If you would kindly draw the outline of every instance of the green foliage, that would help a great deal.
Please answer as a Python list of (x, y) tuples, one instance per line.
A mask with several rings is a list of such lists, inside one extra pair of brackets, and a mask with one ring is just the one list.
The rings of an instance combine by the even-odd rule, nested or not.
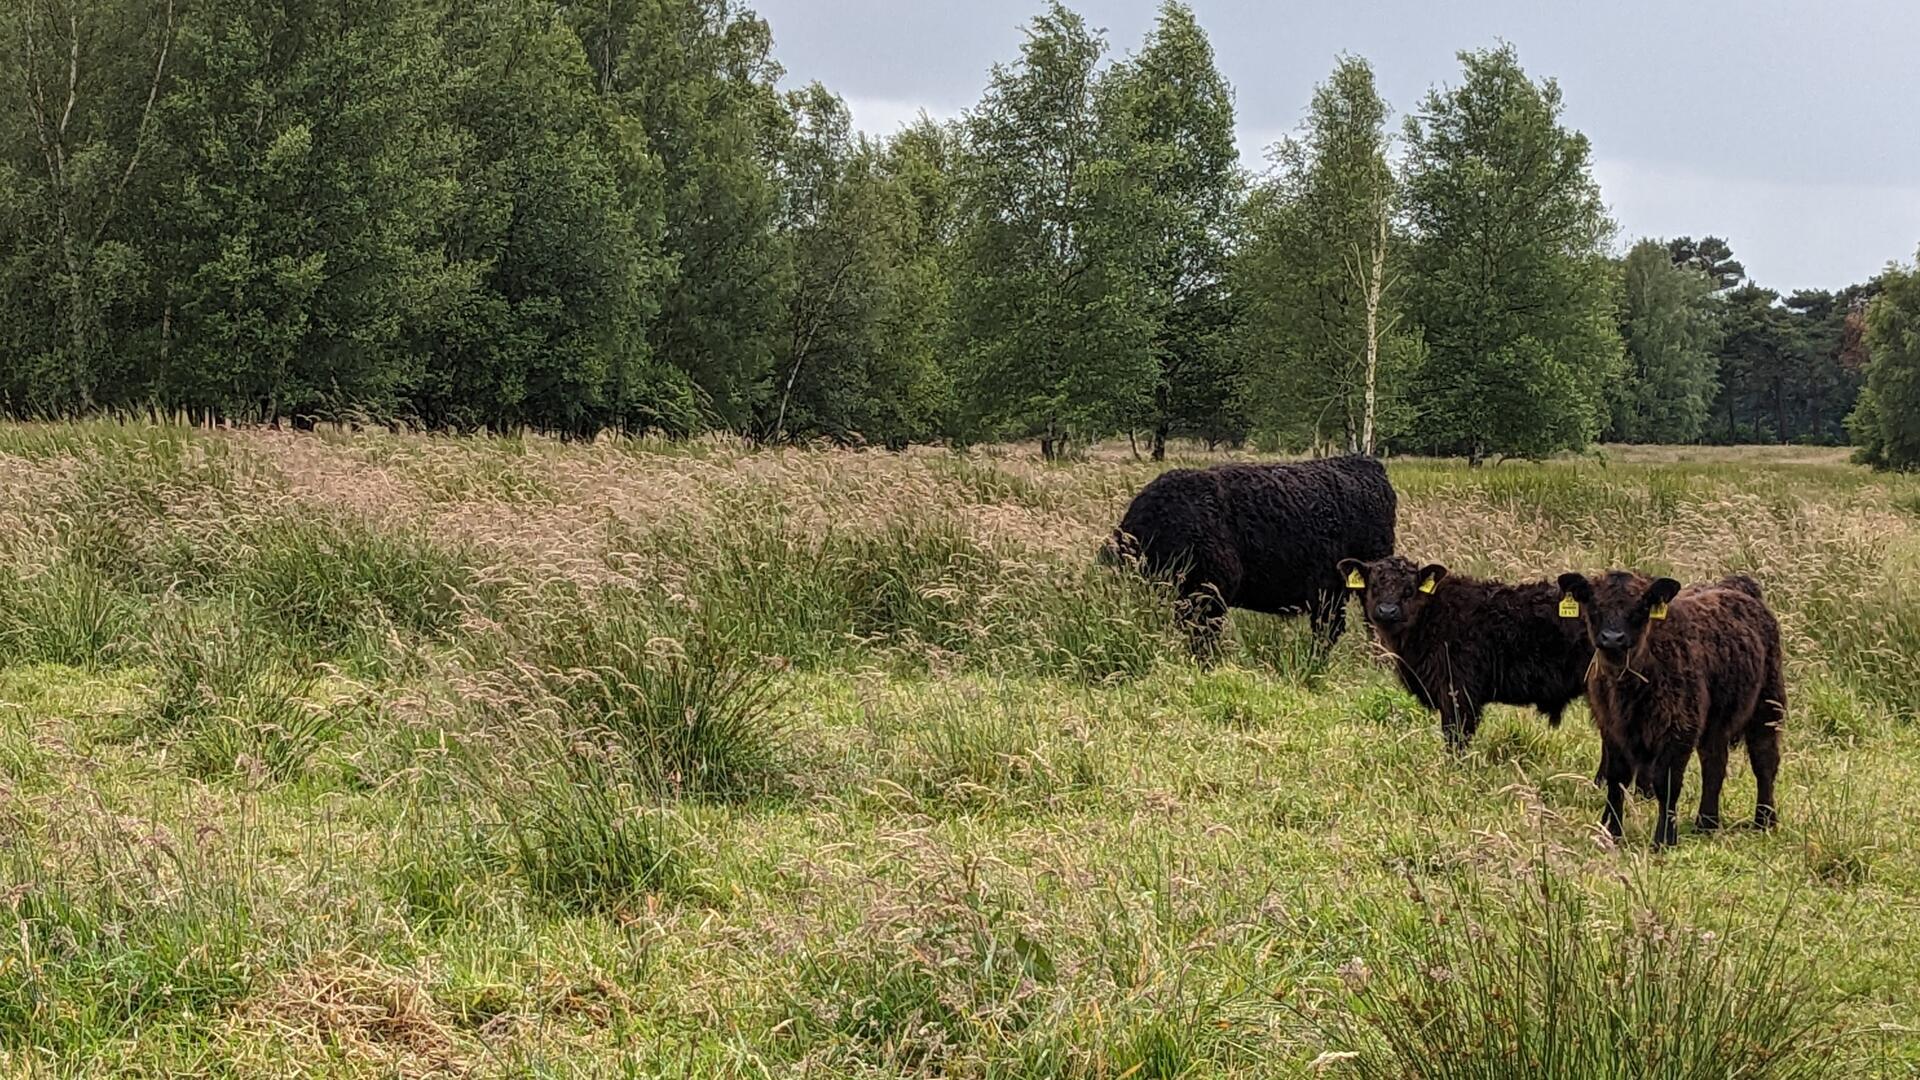
[(1151, 342), (1164, 302), (1145, 273), (1154, 252), (1140, 226), (1146, 193), (1116, 156), (1120, 135), (1100, 115), (1100, 66), (1106, 42), (1056, 0), (1031, 22), (1019, 62), (995, 68), (984, 98), (965, 120), (967, 141), (956, 274), (956, 329), (966, 350), (962, 379), (967, 407), (980, 431), (1039, 432), (1049, 458), (1072, 432), (1089, 436), (1111, 431), (1141, 413), (1158, 376)]
[[(1168, 0), (1139, 49), (1109, 64), (1105, 38), (1058, 0), (1034, 18), (1019, 58), (995, 68), (978, 106), (952, 125), (922, 120), (883, 139), (854, 133), (846, 104), (818, 84), (782, 94), (770, 26), (735, 0), (371, 0), (347, 7), (280, 0), (23, 0), (1, 14), (0, 193), (0, 415), (19, 418), (138, 413), (236, 422), (416, 426), (438, 431), (704, 434), (889, 446), (1039, 435), (1049, 458), (1074, 443), (1147, 430), (1156, 460), (1176, 436), (1237, 446), (1258, 429), (1263, 446), (1542, 456), (1611, 432), (1624, 439), (1692, 437), (1699, 377), (1654, 377), (1695, 352), (1644, 311), (1626, 320), (1646, 371), (1627, 396), (1607, 393), (1618, 351), (1603, 248), (1608, 232), (1583, 137), (1563, 127), (1558, 87), (1526, 79), (1509, 48), (1468, 54), (1463, 85), (1435, 91), (1409, 123), (1405, 177), (1391, 175), (1382, 102), (1364, 61), (1343, 59), (1252, 198), (1235, 154), (1233, 93), (1191, 8)], [(1727, 315), (1712, 439), (1840, 442), (1863, 381), (1866, 285), (1780, 297), (1750, 285), (1725, 239), (1676, 237), (1666, 257), (1703, 275)], [(1648, 402), (1685, 404), (1669, 418)]]
[(610, 4), (564, 4), (562, 10), (575, 27), (598, 88), (618, 108), (623, 138), (644, 141), (659, 164), (664, 253), (678, 269), (659, 297), (660, 311), (647, 330), (654, 355), (689, 379), (713, 424), (744, 433), (769, 391), (789, 270), (787, 252), (776, 229), (782, 193), (775, 167), (792, 122), (775, 87), (781, 69), (771, 56), (772, 38), (765, 21), (725, 0), (625, 0)]
[(1589, 141), (1560, 123), (1564, 104), (1557, 82), (1529, 80), (1511, 46), (1461, 54), (1465, 80), (1457, 87), (1435, 89), (1406, 123), (1405, 208), (1414, 234), (1407, 302), (1424, 335), (1429, 354), (1413, 391), (1420, 414), (1413, 441), (1424, 450), (1463, 454), (1476, 463), (1492, 453), (1535, 456), (1585, 445), (1598, 435), (1606, 418), (1606, 386), (1619, 370), (1620, 343), (1615, 323), (1611, 272), (1602, 252), (1614, 229), (1591, 173)]
[(528, 714), (549, 717), (560, 736), (597, 745), (607, 774), (634, 791), (734, 795), (765, 789), (774, 779), (781, 748), (777, 689), (771, 669), (730, 640), (697, 627), (682, 637), (668, 636), (675, 627), (662, 612), (628, 593), (611, 593), (584, 607), (578, 596), (555, 595), (556, 609), (530, 613), (520, 634), (506, 644), (499, 677), (487, 681), (472, 698), (480, 715), (510, 729)]
[[(564, 911), (618, 914), (632, 911), (650, 895), (663, 895), (675, 899), (698, 895), (689, 876), (683, 827), (625, 767), (624, 747), (595, 743), (590, 732), (564, 733), (537, 726), (522, 726), (494, 749), (503, 757), (477, 757), (469, 762), (468, 777), (504, 843), (508, 859), (534, 895)], [(539, 763), (530, 768), (515, 768), (511, 763)]]
[(1882, 292), (1866, 311), (1866, 341), (1870, 361), (1861, 405), (1849, 422), (1866, 460), (1878, 466), (1905, 469), (1920, 468), (1920, 268), (1891, 268), (1881, 279)]
[(895, 448), (933, 438), (946, 414), (949, 389), (936, 355), (950, 303), (940, 238), (952, 211), (947, 186), (951, 138), (928, 120), (885, 147), (850, 135), (851, 119), (843, 102), (816, 84), (789, 97), (797, 125), (783, 165), (789, 195), (783, 226), (792, 254), (794, 277), (783, 326), (782, 387), (764, 428), (775, 439), (794, 433), (822, 434), (842, 442), (861, 439)]
[(273, 640), (236, 623), (231, 612), (175, 609), (155, 624), (149, 655), (159, 683), (152, 704), (138, 722), (139, 730), (156, 736), (183, 757), (193, 774), (203, 777), (238, 775), (281, 781), (297, 778), (315, 753), (337, 732), (330, 710), (313, 701), (314, 682), (291, 671), (277, 658)]
[(670, 256), (661, 250), (664, 224), (663, 166), (633, 122), (600, 92), (578, 37), (545, 6), (518, 0), (456, 6), (442, 30), (456, 65), (450, 109), (465, 138), (456, 220), (449, 224), (445, 251), (452, 279), (418, 338), (434, 358), (417, 377), (411, 405), (419, 419), (435, 427), (513, 429), (524, 424), (583, 435), (611, 425), (684, 434), (702, 426), (688, 376), (655, 359), (646, 331), (660, 310), (662, 284), (672, 278)]
[(436, 13), (423, 0), (385, 0), (355, 11), (290, 3), (214, 2), (193, 5), (182, 20), (169, 93), (157, 107), (152, 165), (169, 180), (151, 191), (154, 236), (145, 249), (154, 270), (142, 334), (151, 334), (154, 383), (130, 398), (250, 420), (343, 415), (355, 409), (387, 417), (399, 411), (409, 368), (410, 336), (452, 283), (436, 244), (455, 209), (461, 140), (440, 94), (452, 75), (431, 29)]
[(1613, 391), (1613, 418), (1607, 434), (1611, 440), (1627, 442), (1685, 443), (1698, 441), (1705, 430), (1716, 392), (1718, 313), (1710, 297), (1711, 280), (1699, 272), (1673, 263), (1665, 246), (1646, 239), (1633, 247), (1623, 262), (1624, 302), (1621, 322), (1627, 360), (1626, 370)]
[(1386, 157), (1388, 105), (1378, 96), (1371, 67), (1359, 58), (1345, 58), (1315, 92), (1302, 132), (1275, 149), (1276, 173), (1259, 187), (1244, 212), (1246, 238), (1236, 261), (1234, 291), (1247, 308), (1241, 351), (1259, 389), (1255, 405), (1260, 419), (1285, 445), (1360, 450), (1367, 412), (1369, 323), (1366, 308), (1376, 279), (1374, 411), (1377, 442), (1391, 442), (1409, 420), (1401, 396), (1419, 356), (1418, 343), (1397, 329), (1402, 238), (1390, 225), (1398, 190)]
[(1879, 285), (1871, 282), (1832, 293), (1821, 290), (1800, 290), (1783, 299), (1777, 292), (1749, 283), (1719, 294), (1723, 309), (1719, 362), (1722, 382), (1714, 414), (1725, 422), (1713, 424), (1708, 434), (1721, 441), (1838, 443), (1845, 440), (1845, 416), (1854, 408), (1862, 388), (1866, 358), (1863, 311)]
[(1669, 240), (1664, 249), (1668, 258), (1675, 267), (1692, 270), (1702, 275), (1707, 281), (1710, 291), (1720, 293), (1737, 287), (1746, 277), (1744, 265), (1735, 258), (1726, 240), (1715, 236), (1704, 236), (1698, 242), (1688, 235)]
[(1129, 226), (1141, 235), (1148, 261), (1146, 283), (1166, 306), (1152, 345), (1157, 374), (1144, 420), (1153, 433), (1153, 457), (1162, 460), (1170, 434), (1237, 443), (1247, 434), (1246, 389), (1232, 335), (1236, 309), (1225, 276), (1240, 195), (1232, 91), (1215, 66), (1212, 47), (1190, 8), (1174, 0), (1164, 0), (1157, 23), (1139, 52), (1107, 73), (1101, 82), (1101, 124), (1109, 129), (1129, 187), (1127, 209), (1139, 217)]
[(121, 658), (141, 612), (137, 599), (112, 588), (100, 573), (84, 563), (64, 561), (44, 571), (26, 576), (0, 565), (0, 663), (54, 663), (77, 667), (93, 667)]

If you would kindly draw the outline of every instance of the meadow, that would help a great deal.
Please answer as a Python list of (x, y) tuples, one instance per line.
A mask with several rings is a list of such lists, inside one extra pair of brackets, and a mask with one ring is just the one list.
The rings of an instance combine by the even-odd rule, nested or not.
[[(1784, 625), (1791, 697), (1777, 832), (1730, 831), (1650, 852), (1651, 803), (1634, 802), (1618, 848), (1598, 830), (1597, 741), (1582, 705), (1559, 728), (1499, 705), (1462, 757), (1380, 663), (1358, 619), (1331, 657), (1316, 657), (1303, 623), (1236, 612), (1222, 663), (1195, 667), (1160, 589), (1095, 565), (1094, 550), (1155, 467), (1118, 447), (1048, 466), (1029, 448), (860, 452), (605, 440), (592, 443), (93, 424), (0, 426), (0, 1070), (9, 1075), (842, 1077), (1913, 1076), (1920, 1060), (1920, 480), (1871, 474), (1828, 449), (1617, 448), (1549, 464), (1392, 461), (1403, 552), (1468, 573), (1519, 578), (1622, 565), (1696, 581), (1736, 570), (1759, 578)], [(1736, 754), (1726, 795), (1729, 818), (1751, 813), (1752, 779)]]

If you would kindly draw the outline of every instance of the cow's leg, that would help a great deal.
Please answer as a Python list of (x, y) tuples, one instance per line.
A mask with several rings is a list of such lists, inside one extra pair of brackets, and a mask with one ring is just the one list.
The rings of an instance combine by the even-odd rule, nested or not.
[(1602, 824), (1613, 838), (1618, 839), (1623, 835), (1623, 812), (1626, 787), (1634, 774), (1630, 757), (1624, 748), (1612, 744), (1603, 737), (1601, 764), (1606, 792), (1606, 801), (1602, 816)]
[(1754, 821), (1757, 828), (1771, 829), (1778, 823), (1775, 802), (1775, 784), (1781, 756), (1781, 723), (1784, 715), (1785, 699), (1784, 687), (1776, 675), (1762, 688), (1760, 702), (1746, 731), (1745, 739), (1749, 760), (1756, 780), (1756, 807)]
[(1476, 699), (1457, 687), (1448, 687), (1440, 696), (1438, 703), (1443, 737), (1449, 749), (1456, 752), (1463, 752), (1477, 730), (1481, 717), (1482, 707)]
[(1729, 752), (1728, 741), (1723, 730), (1719, 730), (1702, 739), (1698, 749), (1702, 778), (1702, 790), (1696, 822), (1696, 831), (1711, 832), (1718, 829), (1721, 823), (1720, 802), (1722, 786), (1725, 778)]
[(1316, 652), (1322, 655), (1330, 652), (1344, 634), (1346, 623), (1347, 590), (1343, 588), (1331, 590), (1323, 589), (1316, 593), (1310, 608), (1310, 621), (1315, 640)]
[(1693, 751), (1684, 745), (1663, 750), (1658, 761), (1649, 770), (1658, 806), (1658, 817), (1653, 842), (1656, 848), (1672, 846), (1677, 843), (1677, 803), (1683, 787), (1686, 768)]
[(1180, 601), (1182, 608), (1181, 618), (1189, 637), (1190, 648), (1196, 660), (1204, 666), (1210, 666), (1219, 659), (1221, 639), (1226, 629), (1227, 607), (1217, 587), (1207, 584), (1186, 593)]

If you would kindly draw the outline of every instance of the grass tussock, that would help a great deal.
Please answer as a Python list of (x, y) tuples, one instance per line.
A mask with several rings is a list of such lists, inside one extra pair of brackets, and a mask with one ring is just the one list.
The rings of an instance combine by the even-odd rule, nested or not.
[[(514, 748), (527, 753), (518, 772), (502, 772), (497, 763), (476, 764), (469, 777), (508, 861), (534, 896), (565, 911), (616, 914), (644, 908), (650, 901), (696, 899), (703, 895), (691, 878), (685, 824), (650, 792), (635, 786), (621, 746), (586, 743), (578, 736), (564, 741), (548, 732), (522, 733)], [(430, 894), (437, 902), (418, 906), (430, 914), (460, 910), (432, 881), (417, 881), (416, 899)]]
[(774, 664), (704, 626), (686, 626), (683, 620), (631, 594), (609, 592), (571, 607), (558, 606), (523, 615), (517, 631), (489, 644), (481, 670), (471, 674), (463, 694), (480, 723), (512, 733), (531, 725), (557, 738), (605, 747), (605, 765), (623, 784), (658, 793), (729, 797), (764, 791), (777, 781), (781, 753), (780, 686)]
[(909, 746), (895, 772), (899, 785), (924, 800), (961, 809), (1023, 808), (1031, 811), (1060, 807), (1077, 798), (1095, 795), (1106, 781), (1109, 764), (1084, 727), (1039, 715), (1031, 705), (977, 697), (955, 701), (914, 719)]
[(81, 668), (109, 666), (121, 659), (144, 614), (139, 600), (115, 589), (95, 571), (81, 563), (63, 561), (50, 568), (22, 575), (13, 569), (0, 567), (0, 664), (52, 663)]
[(264, 527), (252, 535), (233, 572), (230, 587), (245, 599), (257, 619), (282, 639), (319, 658), (376, 653), (395, 632), (411, 639), (430, 639), (444, 635), (455, 625), (463, 599), (475, 591), (474, 572), (460, 554), (412, 533), (379, 531), (352, 522), (289, 520)]
[(189, 1024), (240, 998), (250, 987), (259, 926), (247, 865), (188, 835), (95, 801), (44, 817), (30, 837), (15, 831), (10, 852), (0, 865), (13, 930), (0, 943), (0, 1046), (54, 1053), (76, 1062), (148, 1026)]
[(235, 775), (262, 781), (287, 781), (302, 774), (316, 754), (339, 732), (333, 709), (318, 699), (315, 679), (296, 673), (277, 654), (272, 644), (226, 612), (176, 607), (156, 625), (150, 653), (158, 684), (149, 708), (138, 722), (138, 730), (180, 754), (194, 775), (204, 777)]
[(1440, 901), (1431, 912), (1426, 942), (1374, 965), (1356, 961), (1342, 968), (1349, 1001), (1327, 1006), (1327, 1064), (1338, 1060), (1349, 1074), (1365, 1077), (1585, 1077), (1605, 1075), (1713, 1077), (1784, 1078), (1833, 1075), (1838, 1047), (1835, 1017), (1820, 1001), (1790, 950), (1789, 931), (1778, 923), (1756, 930), (1696, 927), (1650, 908), (1604, 911), (1543, 863), (1511, 893), (1493, 894), (1470, 883), (1456, 901)]

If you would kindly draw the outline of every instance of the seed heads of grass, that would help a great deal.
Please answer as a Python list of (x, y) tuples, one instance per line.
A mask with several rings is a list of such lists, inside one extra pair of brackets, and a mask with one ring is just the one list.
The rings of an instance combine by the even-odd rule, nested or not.
[(1541, 864), (1531, 883), (1522, 877), (1507, 896), (1461, 880), (1457, 901), (1433, 897), (1426, 939), (1405, 952), (1342, 968), (1348, 1000), (1328, 1007), (1319, 1020), (1327, 1050), (1355, 1055), (1345, 1067), (1360, 1077), (1588, 1077), (1597, 1075), (1792, 1078), (1832, 1075), (1835, 1028), (1832, 1014), (1794, 961), (1780, 926), (1753, 932), (1689, 926), (1656, 910), (1599, 911), (1580, 887)]

